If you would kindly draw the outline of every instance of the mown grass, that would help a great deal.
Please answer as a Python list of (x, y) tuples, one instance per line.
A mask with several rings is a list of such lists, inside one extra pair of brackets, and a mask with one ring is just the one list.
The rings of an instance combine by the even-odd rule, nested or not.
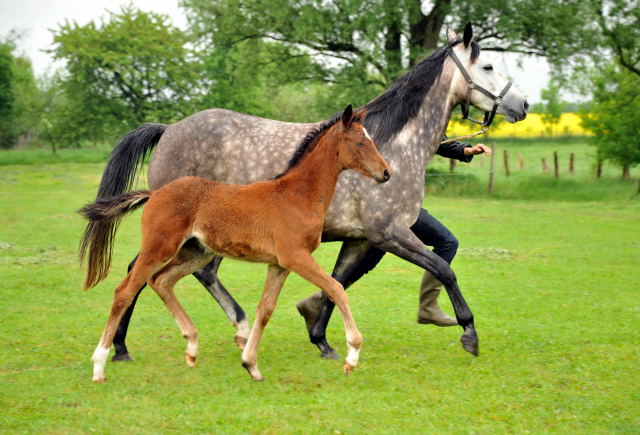
[[(635, 200), (598, 201), (520, 200), (434, 196), (424, 205), (459, 237), (462, 246), (454, 264), (463, 293), (475, 314), (482, 352), (477, 359), (460, 349), (458, 328), (441, 329), (415, 324), (420, 269), (389, 255), (349, 292), (355, 318), (365, 337), (361, 366), (349, 377), (342, 375), (340, 362), (320, 360), (294, 308), (295, 301), (315, 290), (295, 275), (289, 279), (261, 344), (260, 363), (266, 382), (253, 383), (240, 365), (239, 350), (233, 346), (233, 329), (207, 293), (190, 277), (177, 284), (177, 295), (200, 330), (201, 349), (196, 370), (187, 368), (183, 361), (184, 341), (166, 309), (153, 293), (145, 289), (132, 322), (128, 341), (134, 363), (108, 363), (106, 384), (92, 385), (90, 358), (106, 320), (115, 284), (120, 280), (139, 243), (139, 214), (127, 218), (118, 233), (112, 275), (95, 289), (81, 292), (82, 274), (77, 265), (75, 250), (83, 225), (75, 210), (94, 197), (103, 164), (54, 164), (0, 167), (0, 274), (3, 286), (0, 296), (0, 428), (3, 432), (106, 433), (121, 431), (148, 433), (182, 431), (236, 433), (399, 433), (544, 432), (637, 433), (640, 429), (637, 407), (640, 396), (639, 358), (640, 204)], [(252, 317), (265, 273), (264, 266), (224, 261), (221, 278)], [(337, 254), (339, 244), (324, 244), (315, 256), (327, 270)], [(328, 339), (343, 353), (345, 347), (342, 323), (334, 317)], [(440, 301), (451, 311), (445, 296)]]

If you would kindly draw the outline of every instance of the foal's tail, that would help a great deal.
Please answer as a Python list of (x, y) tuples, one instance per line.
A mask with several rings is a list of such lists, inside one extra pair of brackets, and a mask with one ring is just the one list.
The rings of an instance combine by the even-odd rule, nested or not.
[[(167, 126), (162, 124), (146, 124), (131, 131), (120, 141), (111, 154), (102, 177), (95, 202), (112, 199), (131, 189), (136, 175), (137, 169), (142, 166), (144, 159), (156, 145), (165, 131)], [(111, 245), (120, 219), (90, 219), (80, 243), (79, 254), (81, 263), (89, 252), (89, 271), (84, 288), (90, 288), (106, 276), (110, 265), (111, 257)]]
[(92, 203), (86, 205), (77, 211), (90, 221), (80, 242), (80, 260), (83, 264), (86, 255), (88, 266), (84, 288), (88, 289), (94, 286), (106, 277), (110, 268), (112, 252), (112, 242), (119, 223), (124, 215), (138, 208), (148, 201), (151, 195), (149, 190), (139, 190), (111, 197), (99, 199)]

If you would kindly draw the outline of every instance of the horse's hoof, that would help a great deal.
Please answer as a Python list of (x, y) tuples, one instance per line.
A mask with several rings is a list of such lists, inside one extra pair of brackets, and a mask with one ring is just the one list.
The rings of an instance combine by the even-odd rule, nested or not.
[(350, 375), (352, 371), (354, 368), (355, 367), (345, 361), (343, 367), (343, 368), (345, 375)]
[(112, 362), (127, 361), (133, 361), (133, 359), (128, 352), (123, 354), (118, 354), (116, 353), (111, 359)]
[(337, 360), (341, 359), (341, 357), (338, 353), (333, 350), (332, 350), (328, 352), (322, 352), (319, 356), (323, 359), (333, 360)]
[(238, 348), (239, 348), (242, 350), (243, 350), (248, 340), (247, 338), (239, 335), (236, 335), (235, 338), (235, 342)]
[(103, 378), (93, 378), (92, 381), (94, 383), (104, 383), (106, 379), (107, 378), (101, 377)]
[(479, 344), (477, 335), (473, 329), (471, 329), (466, 331), (460, 338), (464, 350), (476, 356), (480, 355), (479, 354), (479, 350), (478, 348)]
[(190, 367), (195, 367), (196, 363), (195, 365), (196, 357), (194, 356), (192, 356), (186, 353), (185, 354), (185, 360), (186, 364)]

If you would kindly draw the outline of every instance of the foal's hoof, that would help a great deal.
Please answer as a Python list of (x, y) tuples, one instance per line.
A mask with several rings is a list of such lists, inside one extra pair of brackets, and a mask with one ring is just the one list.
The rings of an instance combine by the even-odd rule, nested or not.
[(245, 346), (248, 340), (248, 338), (238, 335), (236, 335), (235, 338), (235, 342), (238, 348), (243, 349), (244, 349)]
[(92, 381), (94, 383), (104, 383), (106, 379), (107, 378), (102, 377), (100, 378), (93, 378)]
[(127, 361), (133, 361), (133, 359), (128, 352), (127, 353), (121, 354), (115, 354), (111, 359), (112, 362)]
[(465, 351), (469, 352), (478, 357), (479, 352), (478, 345), (479, 347), (478, 339), (477, 335), (474, 329), (469, 329), (459, 338)]
[(354, 368), (355, 367), (345, 361), (343, 367), (343, 368), (345, 375), (350, 375), (352, 371)]
[(196, 357), (185, 353), (185, 356), (184, 354), (186, 364), (190, 367), (195, 367), (195, 365)]
[(243, 362), (242, 361), (242, 366), (246, 369), (249, 374), (254, 381), (259, 382), (264, 381), (265, 378), (264, 378), (259, 370), (254, 366), (255, 367), (250, 367), (247, 363)]
[(325, 352), (321, 352), (320, 357), (324, 359), (333, 360), (337, 360), (341, 359), (341, 356), (334, 350), (330, 350), (332, 351)]

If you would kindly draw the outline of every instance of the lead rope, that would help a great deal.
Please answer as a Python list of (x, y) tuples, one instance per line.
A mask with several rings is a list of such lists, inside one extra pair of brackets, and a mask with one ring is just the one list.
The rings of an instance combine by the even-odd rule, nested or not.
[(461, 136), (451, 139), (445, 140), (441, 142), (440, 141), (440, 145), (446, 144), (459, 141), (460, 140), (473, 138), (473, 137), (477, 136), (486, 132), (488, 128), (488, 127), (489, 126), (485, 127), (481, 130), (475, 133), (469, 135)]

